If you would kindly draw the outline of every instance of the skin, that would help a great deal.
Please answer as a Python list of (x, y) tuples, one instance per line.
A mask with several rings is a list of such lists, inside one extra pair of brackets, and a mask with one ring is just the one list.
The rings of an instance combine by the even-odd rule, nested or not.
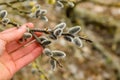
[(26, 33), (26, 26), (31, 27), (33, 27), (33, 24), (32, 23), (28, 23), (23, 25), (18, 29), (16, 28), (11, 28), (6, 30), (2, 32), (0, 32), (0, 80), (10, 80), (13, 76), (15, 73), (28, 64), (38, 57), (42, 52), (42, 47), (35, 42), (34, 42), (27, 46), (23, 47), (26, 43), (30, 42), (31, 40), (26, 41), (28, 42), (19, 43), (18, 41), (23, 35), (25, 31)]

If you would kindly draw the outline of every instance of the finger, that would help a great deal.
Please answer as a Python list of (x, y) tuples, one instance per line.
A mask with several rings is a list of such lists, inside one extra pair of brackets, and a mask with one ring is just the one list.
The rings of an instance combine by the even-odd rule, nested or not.
[[(28, 43), (32, 41), (33, 39), (32, 38), (30, 39), (25, 42), (21, 43), (17, 41), (12, 41), (12, 42), (7, 44), (6, 48), (8, 53), (10, 53), (18, 49)], [(12, 46), (12, 47), (11, 48), (11, 46)]]
[(26, 31), (26, 26), (28, 26), (32, 25), (33, 27), (32, 23), (28, 23), (28, 24), (23, 25), (18, 29), (9, 33), (8, 35), (8, 33), (4, 34), (3, 34), (0, 36), (1, 38), (2, 39), (8, 42), (8, 43), (12, 41), (20, 39)]
[(41, 46), (38, 46), (38, 44), (36, 44), (35, 42), (26, 47), (23, 47), (16, 51), (11, 54), (11, 55), (13, 58), (13, 60), (16, 60), (26, 55), (36, 48)]
[(2, 34), (7, 33), (13, 31), (17, 29), (18, 28), (15, 27), (11, 28), (1, 32)]
[(39, 56), (42, 52), (42, 48), (39, 47), (37, 48), (27, 55), (22, 58), (21, 58), (15, 62), (17, 69), (18, 71), (20, 69), (31, 62)]

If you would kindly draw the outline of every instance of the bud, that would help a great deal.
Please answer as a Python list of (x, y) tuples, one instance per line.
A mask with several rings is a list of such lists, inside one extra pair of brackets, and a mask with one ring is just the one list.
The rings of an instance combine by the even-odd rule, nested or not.
[(54, 40), (58, 39), (57, 38), (52, 32), (49, 36), (49, 38), (53, 39)]
[(84, 46), (83, 45), (81, 39), (79, 37), (75, 37), (73, 40), (75, 45), (79, 46), (80, 47)]
[(53, 57), (63, 58), (67, 55), (62, 51), (54, 50), (56, 51), (52, 51), (53, 55)]
[(61, 35), (63, 32), (63, 30), (59, 28), (58, 28), (56, 29), (55, 29), (53, 33), (56, 37), (61, 36)]
[(56, 68), (56, 61), (52, 59), (50, 59), (51, 69), (54, 71)]
[(47, 40), (45, 40), (40, 43), (44, 46), (50, 45), (49, 44), (52, 42), (48, 40)]
[(66, 27), (66, 23), (63, 22), (55, 26), (54, 30), (58, 28), (64, 29)]
[(68, 5), (72, 7), (74, 7), (75, 6), (73, 2), (68, 1)]
[(64, 39), (70, 42), (74, 41), (73, 40), (73, 38), (69, 36), (64, 36)]
[(37, 19), (40, 15), (41, 13), (41, 10), (39, 9), (37, 11), (36, 9), (35, 15)]
[(32, 37), (32, 34), (28, 32), (25, 32), (23, 36), (24, 39), (27, 39)]
[(41, 16), (43, 16), (47, 14), (47, 10), (41, 10), (41, 14), (40, 12)]
[(46, 48), (43, 50), (43, 53), (48, 56), (52, 56), (53, 55), (50, 49)]
[(0, 13), (0, 19), (2, 19), (6, 17), (7, 15), (7, 11), (5, 10), (1, 10)]
[(39, 37), (40, 42), (45, 41), (43, 40), (48, 40), (46, 37), (42, 36)]
[(80, 30), (81, 29), (80, 26), (77, 26), (70, 28), (68, 32), (71, 34), (77, 34)]
[(62, 3), (59, 1), (58, 0), (56, 5), (59, 7), (63, 8), (64, 7), (63, 3)]
[(10, 21), (10, 19), (8, 18), (3, 18), (2, 20), (2, 24), (6, 26)]
[(48, 22), (48, 18), (45, 16), (41, 16), (40, 19), (44, 21)]

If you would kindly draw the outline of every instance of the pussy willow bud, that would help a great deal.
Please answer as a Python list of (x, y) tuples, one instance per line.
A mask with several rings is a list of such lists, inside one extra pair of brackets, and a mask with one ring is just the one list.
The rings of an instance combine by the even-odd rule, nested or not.
[(70, 36), (64, 36), (64, 39), (70, 42), (74, 41), (72, 40), (74, 39)]
[(43, 40), (48, 40), (46, 37), (42, 36), (39, 37), (40, 42), (45, 41)]
[(56, 68), (56, 61), (52, 59), (50, 59), (51, 69), (54, 71)]
[(48, 18), (45, 16), (41, 16), (40, 19), (44, 21), (48, 22)]
[(43, 53), (48, 56), (53, 56), (53, 55), (50, 49), (46, 48), (43, 50)]
[(41, 16), (45, 16), (47, 14), (47, 10), (41, 10), (41, 14), (40, 12)]
[(59, 7), (63, 8), (64, 6), (62, 2), (59, 1), (58, 0), (56, 5)]
[(79, 47), (82, 47), (83, 45), (81, 39), (78, 37), (76, 37), (73, 39), (73, 43)]
[(63, 58), (67, 55), (62, 51), (54, 50), (56, 51), (52, 51), (53, 55), (53, 57)]
[(77, 34), (80, 30), (81, 29), (80, 26), (76, 26), (71, 28), (68, 30), (68, 33), (73, 34)]
[(73, 2), (68, 1), (68, 5), (72, 7), (74, 7), (75, 6)]
[(0, 13), (0, 19), (2, 19), (6, 17), (7, 15), (7, 11), (5, 10), (1, 10)]
[(37, 11), (36, 9), (35, 15), (37, 19), (40, 15), (41, 10), (39, 9)]
[(62, 23), (56, 25), (54, 29), (54, 30), (58, 28), (64, 29), (66, 27), (66, 23), (62, 22)]
[(58, 39), (57, 38), (53, 33), (53, 32), (49, 35), (49, 39), (50, 38), (54, 40)]
[(59, 28), (58, 28), (56, 29), (55, 29), (53, 33), (56, 37), (61, 36), (61, 35), (63, 32), (63, 30)]
[(10, 19), (8, 18), (3, 18), (2, 20), (2, 24), (6, 26), (10, 21)]
[(45, 40), (40, 43), (44, 46), (50, 45), (49, 44), (52, 42), (48, 40), (47, 40)]
[(23, 36), (24, 39), (27, 39), (32, 37), (32, 34), (28, 32), (25, 32)]

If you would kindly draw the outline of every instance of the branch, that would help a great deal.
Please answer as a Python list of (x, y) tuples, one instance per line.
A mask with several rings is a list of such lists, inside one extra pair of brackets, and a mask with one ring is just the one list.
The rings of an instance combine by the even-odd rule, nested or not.
[[(8, 2), (10, 3), (4, 2), (5, 3), (0, 3), (0, 5), (6, 5), (8, 7), (13, 8), (11, 9), (21, 12), (19, 13), (30, 14), (30, 11), (25, 11), (21, 10), (18, 8), (11, 6), (15, 3), (17, 3), (17, 1), (12, 1), (14, 2)], [(23, 1), (22, 0), (22, 2), (23, 2)]]

